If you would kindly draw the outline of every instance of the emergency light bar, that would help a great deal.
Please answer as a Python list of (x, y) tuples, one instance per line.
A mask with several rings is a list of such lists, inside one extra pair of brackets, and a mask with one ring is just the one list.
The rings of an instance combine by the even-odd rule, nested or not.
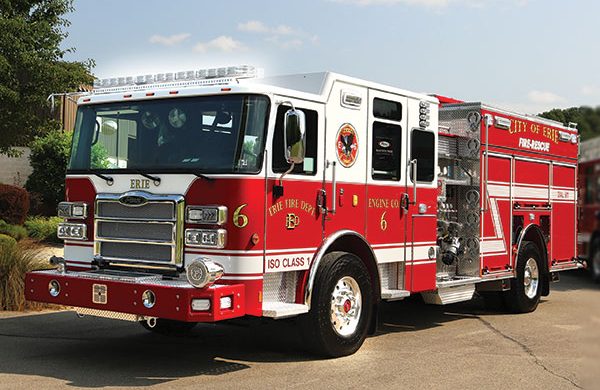
[(224, 84), (228, 84), (242, 78), (247, 78), (262, 77), (264, 70), (248, 65), (223, 67), (165, 73), (109, 78), (94, 80), (94, 85), (93, 94), (121, 92), (126, 91), (144, 90), (151, 86), (158, 88), (163, 88), (187, 86), (219, 85)]

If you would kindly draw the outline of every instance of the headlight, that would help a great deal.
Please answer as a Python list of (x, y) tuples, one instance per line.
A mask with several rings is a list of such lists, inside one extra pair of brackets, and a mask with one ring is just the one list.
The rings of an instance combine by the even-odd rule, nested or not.
[(188, 206), (186, 209), (186, 223), (209, 224), (215, 224), (220, 225), (224, 224), (227, 220), (227, 208), (224, 206)]
[(60, 202), (58, 206), (58, 216), (63, 218), (82, 219), (87, 218), (87, 204), (80, 202)]
[(185, 241), (186, 245), (197, 247), (212, 248), (220, 249), (225, 247), (227, 234), (225, 229), (185, 229)]
[(86, 240), (86, 233), (87, 227), (85, 224), (75, 223), (59, 223), (57, 230), (57, 234), (58, 238), (65, 240)]
[(220, 279), (224, 272), (223, 267), (216, 263), (205, 258), (200, 258), (190, 262), (186, 267), (186, 276), (191, 285), (197, 288), (202, 288), (210, 285)]

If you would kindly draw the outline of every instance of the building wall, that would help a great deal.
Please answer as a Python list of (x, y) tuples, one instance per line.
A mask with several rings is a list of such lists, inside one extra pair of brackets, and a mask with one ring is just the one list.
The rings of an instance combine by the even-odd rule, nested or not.
[(18, 147), (14, 149), (22, 152), (20, 157), (9, 157), (0, 154), (0, 183), (6, 184), (17, 185), (23, 187), (29, 176), (32, 173), (32, 169), (29, 163), (30, 149), (25, 147)]

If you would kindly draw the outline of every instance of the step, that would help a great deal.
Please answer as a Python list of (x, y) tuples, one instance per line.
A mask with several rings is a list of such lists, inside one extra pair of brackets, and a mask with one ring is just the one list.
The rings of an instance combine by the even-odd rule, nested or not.
[(383, 289), (381, 292), (381, 298), (384, 300), (391, 301), (400, 300), (410, 296), (410, 292), (406, 290), (397, 290)]
[(279, 302), (263, 302), (263, 316), (278, 319), (291, 317), (302, 314), (309, 312), (309, 307), (307, 305), (291, 303)]

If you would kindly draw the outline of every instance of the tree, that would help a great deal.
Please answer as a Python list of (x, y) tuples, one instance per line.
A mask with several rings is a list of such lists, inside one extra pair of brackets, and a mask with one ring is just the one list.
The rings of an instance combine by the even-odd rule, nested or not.
[(81, 62), (68, 62), (63, 60), (64, 55), (74, 49), (61, 49), (60, 44), (67, 35), (65, 30), (70, 24), (63, 16), (73, 10), (72, 0), (0, 0), (0, 153), (10, 153), (13, 146), (22, 146), (28, 144), (33, 138), (59, 126), (57, 121), (52, 119), (46, 100), (51, 93), (73, 91), (77, 90), (81, 85), (90, 85), (93, 81), (90, 69), (95, 65), (91, 59)]
[(560, 122), (564, 124), (571, 122), (578, 123), (577, 127), (581, 136), (581, 140), (585, 140), (593, 137), (600, 136), (600, 106), (595, 108), (585, 106), (562, 109), (555, 109), (539, 114), (540, 116)]

